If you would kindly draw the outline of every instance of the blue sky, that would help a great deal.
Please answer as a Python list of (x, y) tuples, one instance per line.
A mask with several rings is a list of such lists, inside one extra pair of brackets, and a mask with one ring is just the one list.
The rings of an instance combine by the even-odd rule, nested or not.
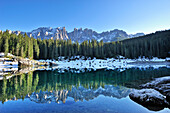
[(39, 27), (61, 27), (65, 26), (67, 31), (71, 31), (75, 28), (90, 28), (98, 32), (107, 31), (115, 29), (120, 29), (125, 31), (130, 34), (131, 33), (141, 32), (148, 33), (154, 32), (158, 30), (170, 29), (170, 0), (0, 0), (0, 29), (4, 31), (4, 30), (8, 29), (13, 30), (30, 31)]

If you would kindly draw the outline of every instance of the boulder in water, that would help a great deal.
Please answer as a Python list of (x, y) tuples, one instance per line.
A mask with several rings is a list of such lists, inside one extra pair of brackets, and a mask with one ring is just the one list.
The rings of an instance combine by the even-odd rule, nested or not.
[(129, 94), (129, 97), (134, 101), (146, 107), (151, 110), (156, 110), (154, 111), (160, 110), (166, 107), (169, 107), (169, 102), (167, 102), (166, 98), (167, 97), (163, 95), (159, 92), (153, 89), (142, 89), (140, 90), (135, 90)]

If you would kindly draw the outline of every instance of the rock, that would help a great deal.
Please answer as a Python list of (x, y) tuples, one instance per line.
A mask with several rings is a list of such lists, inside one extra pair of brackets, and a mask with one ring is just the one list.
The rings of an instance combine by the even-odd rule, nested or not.
[[(169, 103), (170, 105), (170, 92), (166, 94), (166, 99)], [(170, 107), (170, 106), (169, 105), (169, 107)]]
[(168, 84), (166, 85), (170, 86), (169, 82), (170, 84), (170, 76), (165, 76), (167, 77), (156, 78), (154, 81), (141, 85), (142, 88), (151, 88), (158, 87), (163, 84)]
[(157, 78), (153, 81), (142, 85), (140, 86), (143, 88), (150, 88), (154, 89), (158, 91), (164, 95), (166, 96), (168, 102), (170, 103), (170, 98), (169, 100), (170, 92), (170, 76), (165, 77)]
[[(91, 40), (93, 39), (99, 41), (103, 40), (105, 42), (118, 41), (129, 38), (141, 36), (146, 35), (143, 33), (132, 34), (128, 35), (125, 31), (116, 29), (113, 30), (100, 33), (96, 33), (98, 32), (91, 30), (93, 29), (84, 28), (86, 29), (79, 28), (81, 29), (74, 28), (74, 31), (70, 32), (67, 32), (66, 28), (64, 27), (53, 28), (49, 27), (41, 27), (36, 29), (35, 29), (30, 32), (26, 32), (27, 33), (28, 36), (33, 37), (36, 39), (38, 38), (45, 39), (58, 39), (65, 40), (70, 39), (75, 42), (78, 41), (80, 43), (86, 40)], [(24, 35), (26, 33), (21, 31), (11, 31), (11, 32), (16, 34), (19, 35), (20, 33)]]
[(142, 89), (140, 90), (135, 90), (129, 94), (130, 99), (131, 99), (136, 102), (142, 105), (151, 110), (155, 110), (155, 111), (159, 110), (164, 109), (164, 108), (169, 106), (169, 104), (166, 99), (166, 97), (159, 92), (153, 89)]
[(11, 99), (13, 100), (17, 100), (17, 98), (15, 96)]
[(161, 92), (161, 93), (167, 95), (165, 94), (170, 93), (170, 83), (166, 83), (168, 84), (160, 84), (154, 87), (154, 89), (155, 89)]

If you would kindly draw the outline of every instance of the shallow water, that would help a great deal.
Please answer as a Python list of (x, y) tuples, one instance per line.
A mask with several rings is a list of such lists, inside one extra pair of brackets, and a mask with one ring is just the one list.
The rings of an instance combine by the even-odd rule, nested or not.
[[(152, 111), (138, 104), (130, 99), (128, 95), (134, 89), (138, 89), (140, 84), (143, 84), (152, 80), (158, 77), (169, 76), (170, 69), (166, 68), (162, 68), (156, 69), (151, 68), (143, 70), (132, 68), (133, 69), (128, 69), (120, 73), (118, 70), (104, 70), (88, 71), (81, 73), (74, 73), (70, 72), (60, 73), (56, 70), (43, 71), (39, 71), (29, 72), (28, 74), (24, 74), (0, 81), (0, 102), (0, 112), (4, 113), (15, 113), (13, 112), (22, 113), (26, 112), (29, 113), (34, 113), (48, 112), (52, 113), (57, 112), (82, 112), (101, 113), (105, 112), (114, 113), (151, 113), (156, 111)], [(161, 113), (166, 113), (170, 112), (168, 108), (155, 112)]]

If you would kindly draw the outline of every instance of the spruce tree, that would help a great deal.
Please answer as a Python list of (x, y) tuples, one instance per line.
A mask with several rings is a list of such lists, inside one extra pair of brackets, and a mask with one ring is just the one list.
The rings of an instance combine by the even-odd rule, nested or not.
[(8, 38), (5, 39), (4, 50), (5, 50), (4, 53), (6, 57), (9, 51), (9, 49)]

